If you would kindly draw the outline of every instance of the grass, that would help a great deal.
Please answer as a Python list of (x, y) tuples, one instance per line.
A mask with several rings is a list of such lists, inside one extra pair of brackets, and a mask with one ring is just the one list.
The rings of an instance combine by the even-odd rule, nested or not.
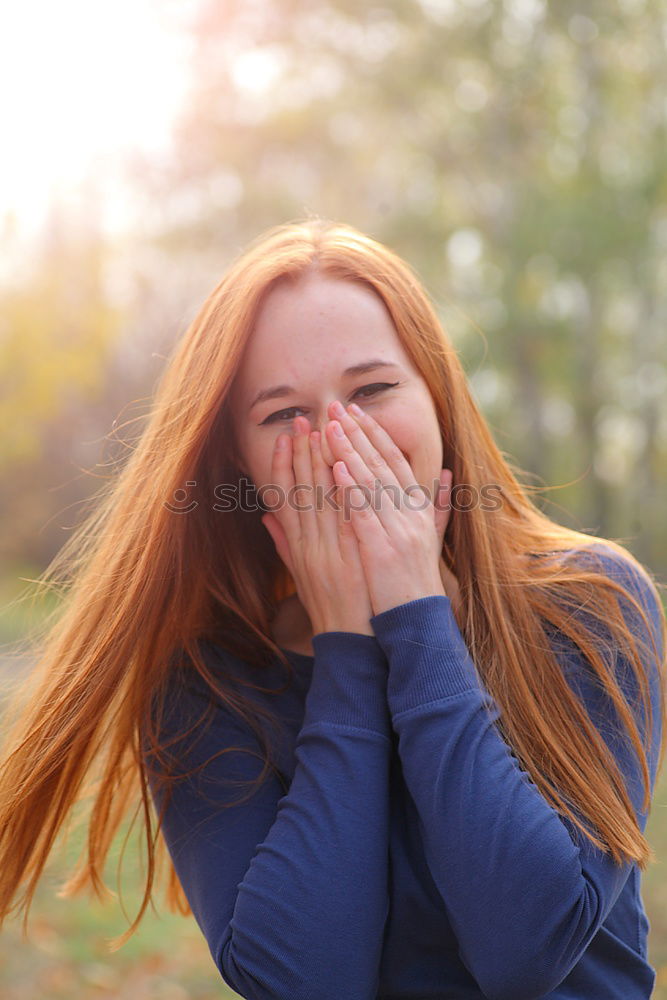
[[(109, 941), (124, 932), (130, 924), (118, 899), (102, 902), (85, 893), (66, 899), (59, 898), (56, 893), (78, 853), (83, 837), (80, 832), (71, 836), (66, 852), (60, 849), (39, 886), (29, 915), (28, 938), (24, 940), (20, 918), (9, 918), (0, 936), (0, 995), (6, 1000), (83, 1000), (221, 1000), (238, 996), (228, 989), (215, 967), (207, 945), (193, 918), (170, 914), (164, 904), (159, 915), (149, 908), (136, 933), (118, 951), (110, 952)], [(138, 886), (144, 881), (138, 861), (138, 851), (127, 848), (123, 862), (123, 904), (129, 917), (134, 918), (141, 898)], [(106, 871), (106, 885), (115, 885), (115, 872), (123, 832), (113, 845)]]
[(43, 621), (44, 617), (56, 607), (58, 602), (55, 593), (50, 590), (39, 591), (38, 587), (26, 582), (39, 576), (39, 570), (33, 567), (22, 567), (10, 575), (0, 576), (0, 656), (4, 651), (1, 646), (16, 642), (29, 633)]
[(648, 867), (642, 878), (642, 894), (646, 911), (651, 925), (649, 937), (649, 959), (656, 970), (656, 985), (652, 1000), (667, 1000), (667, 762), (655, 790), (651, 812), (647, 825), (647, 837), (656, 855), (656, 861)]
[[(56, 894), (79, 854), (83, 833), (79, 831), (53, 857), (37, 889), (29, 915), (28, 938), (24, 938), (21, 918), (8, 918), (0, 933), (0, 997), (4, 1000), (124, 1000), (224, 1000), (238, 996), (221, 979), (203, 937), (193, 918), (171, 914), (163, 904), (158, 915), (149, 907), (137, 931), (121, 949), (110, 953), (108, 942), (125, 932), (138, 910), (142, 895), (137, 888), (145, 879), (140, 869), (138, 851), (126, 850), (123, 865), (123, 904), (130, 919), (125, 918), (119, 899), (103, 902), (84, 894), (64, 900)], [(42, 621), (57, 603), (52, 591), (29, 600), (15, 601), (26, 585), (17, 576), (0, 579), (0, 682), (22, 668), (23, 658), (14, 645)], [(120, 833), (113, 845), (104, 878), (107, 886), (116, 886), (115, 870), (124, 832)], [(38, 574), (28, 567), (19, 574), (27, 579)]]

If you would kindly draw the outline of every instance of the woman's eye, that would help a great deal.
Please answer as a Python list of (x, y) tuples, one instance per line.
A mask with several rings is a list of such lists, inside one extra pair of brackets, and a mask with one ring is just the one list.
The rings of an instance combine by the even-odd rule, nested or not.
[(398, 381), (393, 383), (377, 383), (366, 386), (359, 389), (353, 394), (353, 398), (359, 396), (363, 398), (367, 398), (384, 389), (394, 387), (398, 385)]
[[(288, 421), (293, 420), (294, 412), (302, 408), (297, 407), (290, 407), (276, 412), (267, 417), (262, 421), (260, 422), (260, 426), (267, 424), (284, 420)], [(286, 414), (292, 414), (289, 416), (285, 417)]]
[[(385, 389), (397, 386), (399, 381), (392, 383), (376, 383), (361, 387), (353, 393), (352, 398), (368, 398)], [(293, 419), (296, 411), (303, 410), (299, 407), (291, 407), (276, 412), (270, 415), (260, 422), (260, 426), (276, 422), (288, 422)]]

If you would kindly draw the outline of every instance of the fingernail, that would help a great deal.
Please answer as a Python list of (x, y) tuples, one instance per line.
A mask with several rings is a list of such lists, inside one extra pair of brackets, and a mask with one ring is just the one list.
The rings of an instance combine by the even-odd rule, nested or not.
[(333, 431), (334, 435), (340, 438), (344, 437), (344, 431), (341, 425), (336, 421), (332, 422)]
[(277, 450), (285, 450), (287, 443), (287, 439), (282, 435), (277, 438), (275, 446)]
[(357, 417), (363, 417), (364, 413), (360, 407), (356, 403), (351, 403), (348, 408), (353, 415)]
[(344, 409), (342, 405), (339, 401), (335, 401), (332, 405), (331, 409), (338, 417), (342, 417), (345, 413)]

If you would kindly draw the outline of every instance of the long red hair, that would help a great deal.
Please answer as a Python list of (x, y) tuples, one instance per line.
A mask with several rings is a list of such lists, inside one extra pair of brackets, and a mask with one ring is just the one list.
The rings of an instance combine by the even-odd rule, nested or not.
[[(251, 699), (224, 687), (208, 671), (197, 642), (210, 638), (248, 662), (259, 687), (264, 666), (276, 655), (291, 669), (270, 636), (270, 623), (280, 598), (295, 589), (260, 520), (262, 510), (215, 510), (216, 485), (237, 482), (240, 475), (229, 406), (230, 390), (262, 299), (276, 281), (295, 281), (314, 265), (329, 276), (363, 283), (383, 299), (409, 357), (428, 385), (439, 418), (446, 466), (453, 469), (453, 485), (466, 483), (478, 497), (486, 483), (497, 485), (500, 507), (451, 511), (442, 556), (458, 578), (461, 596), (458, 623), (483, 682), (501, 708), (502, 735), (547, 801), (616, 860), (636, 860), (643, 869), (652, 857), (615, 761), (566, 679), (549, 639), (555, 632), (577, 646), (614, 703), (641, 766), (648, 809), (650, 790), (647, 743), (602, 651), (595, 626), (602, 623), (635, 672), (646, 717), (652, 723), (644, 655), (617, 602), (629, 600), (650, 634), (650, 623), (635, 596), (596, 565), (593, 537), (556, 524), (540, 511), (495, 442), (471, 394), (463, 369), (416, 274), (391, 250), (350, 227), (315, 219), (276, 227), (255, 241), (227, 270), (172, 353), (158, 384), (147, 423), (119, 473), (101, 490), (94, 508), (36, 583), (59, 592), (61, 604), (30, 644), (35, 669), (13, 694), (6, 716), (11, 722), (0, 761), (0, 920), (13, 910), (27, 909), (54, 843), (77, 801), (89, 801), (87, 846), (64, 891), (71, 894), (86, 885), (103, 894), (102, 870), (111, 842), (128, 812), (143, 822), (148, 863), (143, 903), (121, 943), (135, 930), (151, 898), (158, 862), (167, 864), (170, 904), (188, 910), (154, 817), (144, 751), (168, 763), (168, 747), (160, 744), (161, 697), (177, 662), (199, 672), (213, 690), (253, 726), (265, 750), (264, 777), (273, 766), (268, 736), (273, 720)], [(604, 540), (652, 589), (659, 603), (656, 580), (620, 543)], [(194, 482), (194, 508), (176, 513), (174, 498)], [(665, 697), (664, 661), (655, 644), (648, 652), (660, 661), (661, 714)], [(571, 614), (586, 605), (589, 622)], [(662, 650), (667, 624), (661, 610)]]

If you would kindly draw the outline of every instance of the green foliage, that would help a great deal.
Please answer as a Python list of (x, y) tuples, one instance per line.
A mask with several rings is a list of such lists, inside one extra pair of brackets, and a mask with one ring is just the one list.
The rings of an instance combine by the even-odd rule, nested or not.
[[(0, 935), (0, 992), (5, 1000), (72, 1000), (97, 1000), (102, 997), (124, 1000), (222, 1000), (236, 996), (226, 985), (215, 968), (205, 941), (193, 919), (171, 914), (163, 906), (159, 913), (149, 909), (135, 935), (118, 951), (110, 952), (107, 942), (123, 933), (129, 925), (118, 899), (103, 903), (84, 895), (62, 900), (57, 894), (66, 874), (81, 848), (82, 836), (80, 831), (55, 858), (39, 888), (29, 915), (27, 940), (23, 935), (19, 918), (8, 919)], [(125, 851), (122, 879), (122, 902), (128, 917), (133, 918), (140, 904), (139, 886), (143, 876), (138, 861), (138, 851)], [(125, 829), (113, 844), (105, 874), (107, 885), (115, 885), (115, 872)]]
[(393, 246), (414, 265), (432, 292), (470, 375), (471, 383), (503, 449), (540, 482), (558, 488), (548, 512), (584, 530), (625, 540), (640, 559), (667, 569), (667, 530), (662, 499), (667, 481), (667, 372), (665, 346), (667, 195), (665, 7), (650, 0), (623, 0), (617, 4), (451, 2), (390, 0), (377, 6), (333, 0), (236, 3), (203, 2), (194, 27), (195, 45), (193, 98), (177, 130), (173, 161), (161, 178), (151, 175), (150, 191), (173, 202), (158, 244), (170, 255), (197, 252), (222, 261), (267, 226), (312, 212), (348, 221)]
[(100, 246), (65, 246), (56, 254), (45, 256), (41, 267), (20, 286), (3, 289), (0, 294), (5, 331), (0, 359), (0, 424), (4, 429), (0, 445), (0, 472), (6, 474), (15, 465), (40, 457), (44, 439), (44, 428), (67, 413), (72, 401), (94, 398), (103, 385), (109, 348), (120, 331), (122, 313), (107, 301), (102, 286), (102, 250)]

